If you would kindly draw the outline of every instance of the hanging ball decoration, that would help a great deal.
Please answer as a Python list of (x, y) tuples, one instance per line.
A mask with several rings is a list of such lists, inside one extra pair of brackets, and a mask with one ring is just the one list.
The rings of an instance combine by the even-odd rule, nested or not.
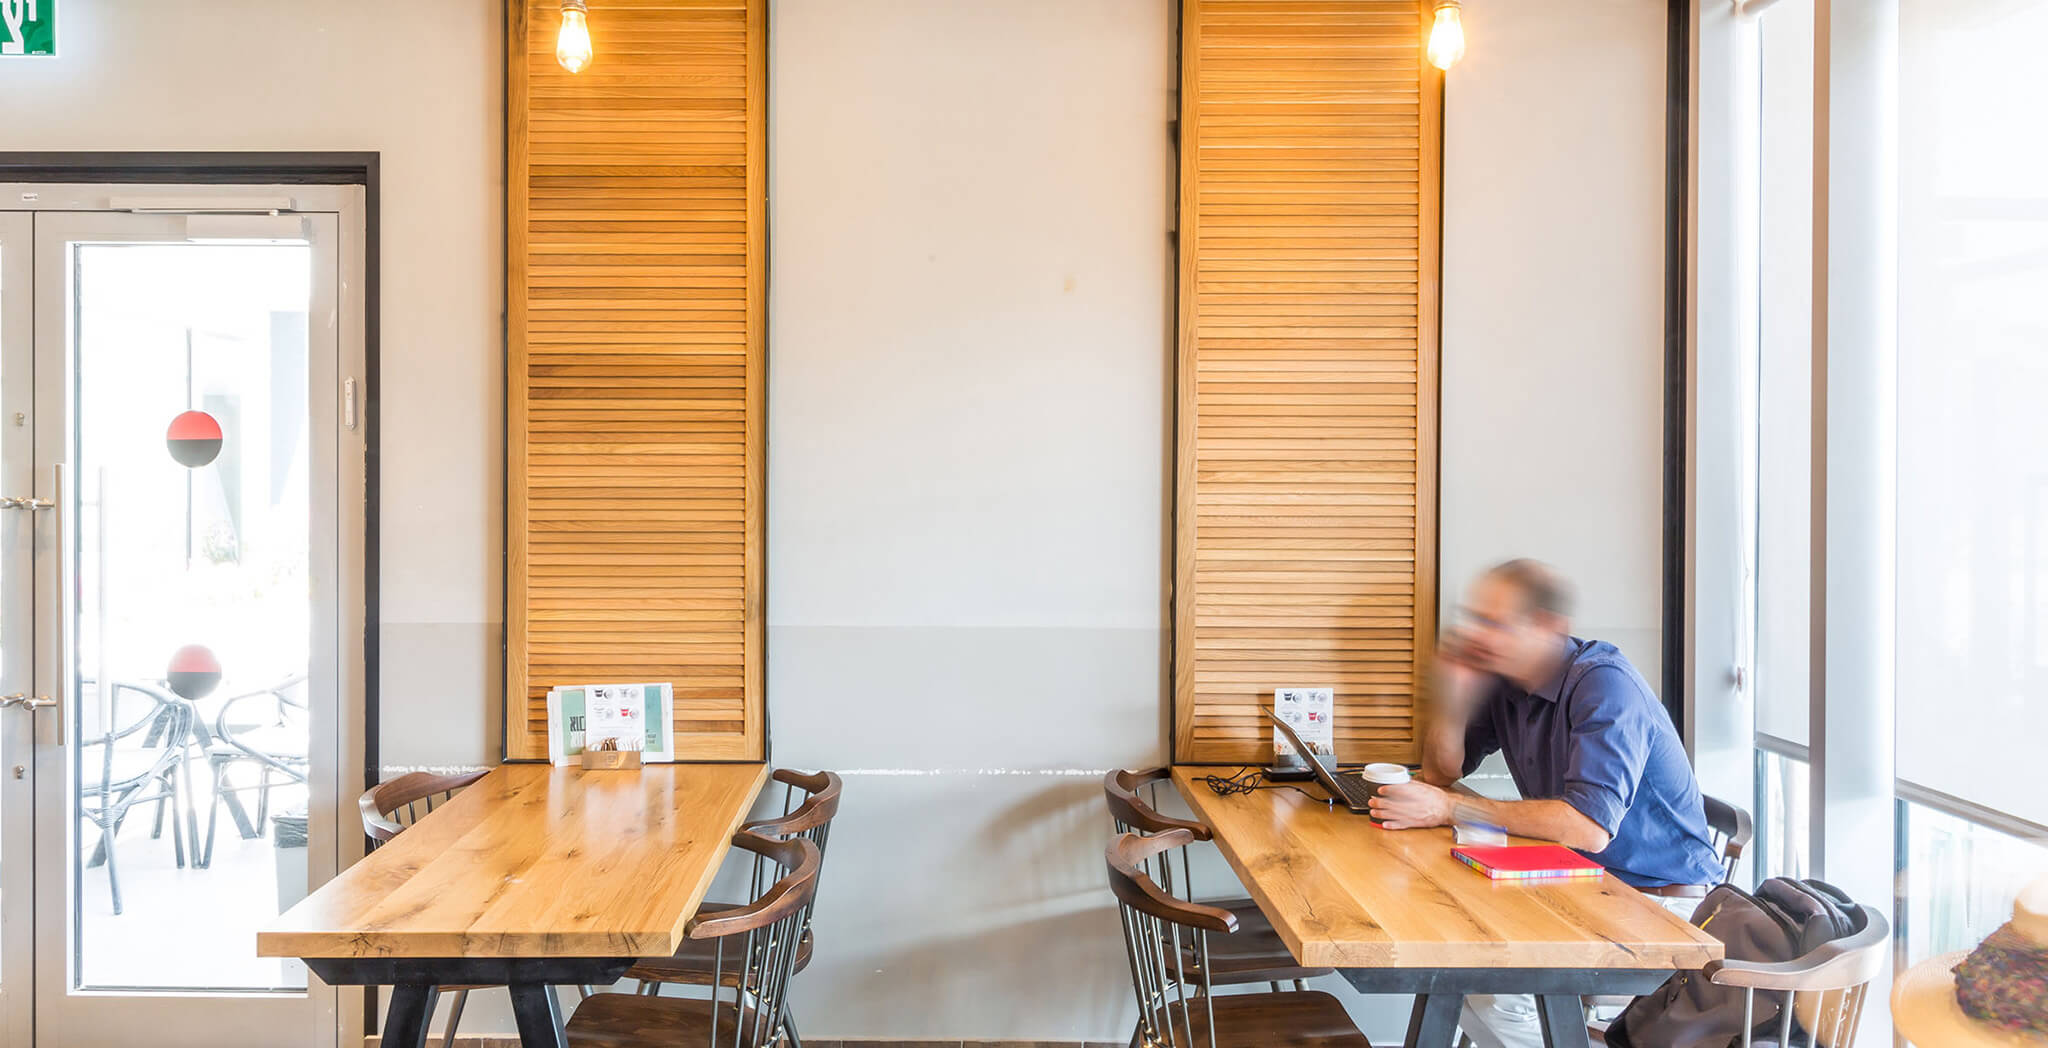
[(175, 694), (188, 700), (196, 700), (210, 694), (220, 683), (222, 672), (219, 662), (209, 648), (203, 645), (193, 644), (182, 647), (172, 656), (166, 673), (167, 683)]
[(220, 451), (223, 441), (223, 432), (217, 420), (206, 412), (190, 409), (178, 415), (171, 421), (166, 434), (166, 441), (169, 452), (175, 461), (189, 468), (199, 468), (212, 463)]

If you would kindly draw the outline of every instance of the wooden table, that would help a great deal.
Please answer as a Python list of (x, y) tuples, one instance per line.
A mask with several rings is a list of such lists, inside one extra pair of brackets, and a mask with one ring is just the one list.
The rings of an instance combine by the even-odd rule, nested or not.
[[(1197, 781), (1215, 769), (1176, 767), (1173, 783), (1214, 836), (1214, 841), (1297, 959), (1305, 967), (1335, 967), (1362, 993), (1417, 994), (1406, 1044), (1450, 1048), (1464, 994), (1535, 994), (1549, 1045), (1588, 1045), (1579, 996), (1592, 994), (1644, 994), (1678, 970), (1695, 970), (1723, 956), (1722, 944), (1612, 876), (1589, 880), (1496, 884), (1452, 858), (1450, 829), (1383, 831), (1364, 817), (1285, 788), (1223, 798)], [(1321, 796), (1314, 782), (1302, 788)]]
[(294, 906), (257, 935), (259, 956), (298, 957), (329, 984), (392, 986), (382, 1044), (410, 1048), (424, 1044), (439, 985), (509, 986), (523, 1045), (564, 1045), (556, 984), (614, 983), (637, 958), (673, 955), (768, 773), (764, 764), (652, 764), (639, 771), (590, 772), (535, 763), (499, 767)]

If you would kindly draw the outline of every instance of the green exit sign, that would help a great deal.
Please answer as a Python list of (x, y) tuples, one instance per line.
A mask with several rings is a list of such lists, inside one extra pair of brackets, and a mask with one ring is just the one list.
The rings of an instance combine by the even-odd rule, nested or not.
[(55, 56), (55, 28), (57, 0), (0, 0), (0, 57)]

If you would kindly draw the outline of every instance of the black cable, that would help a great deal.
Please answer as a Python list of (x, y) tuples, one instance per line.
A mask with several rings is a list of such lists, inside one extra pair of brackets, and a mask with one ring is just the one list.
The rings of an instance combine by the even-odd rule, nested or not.
[(1268, 783), (1262, 781), (1263, 771), (1255, 766), (1245, 766), (1238, 772), (1229, 776), (1211, 774), (1197, 779), (1219, 796), (1231, 796), (1247, 794), (1260, 790), (1279, 789), (1292, 789), (1313, 800), (1327, 803), (1327, 799), (1303, 789), (1295, 783)]

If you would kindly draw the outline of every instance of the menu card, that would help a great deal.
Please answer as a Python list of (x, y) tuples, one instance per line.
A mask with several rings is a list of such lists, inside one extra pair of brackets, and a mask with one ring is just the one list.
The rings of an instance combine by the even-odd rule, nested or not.
[(640, 750), (643, 762), (673, 762), (674, 746), (672, 685), (666, 683), (596, 684), (551, 689), (547, 696), (548, 737), (550, 761), (557, 766), (579, 763), (584, 749), (599, 747), (607, 739), (616, 740), (618, 750)]

